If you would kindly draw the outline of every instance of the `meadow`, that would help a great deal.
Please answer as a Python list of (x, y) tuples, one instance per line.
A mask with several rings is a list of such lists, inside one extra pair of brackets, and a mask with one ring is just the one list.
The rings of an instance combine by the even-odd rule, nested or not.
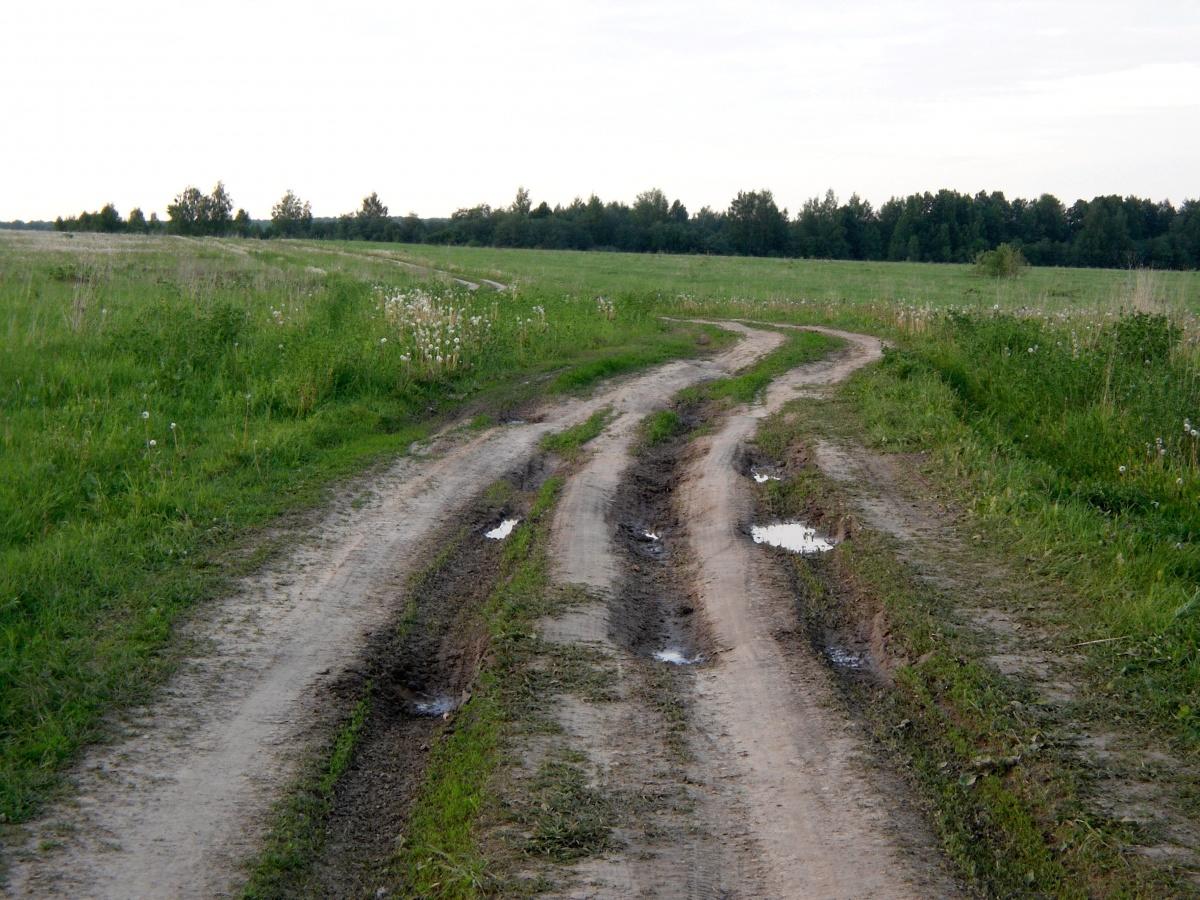
[[(967, 266), (665, 256), (393, 245), (4, 235), (0, 237), (0, 313), (6, 341), (0, 364), (0, 814), (16, 821), (31, 814), (81, 745), (102, 735), (102, 713), (141, 700), (172, 663), (171, 627), (181, 614), (262, 557), (233, 554), (281, 514), (318, 503), (326, 486), (401, 452), (442, 422), (490, 415), (547, 392), (584, 390), (598, 379), (700, 351), (695, 331), (657, 316), (705, 315), (841, 325), (880, 334), (893, 344), (884, 361), (847, 387), (875, 447), (929, 452), (963, 500), (1019, 558), (1034, 558), (1082, 603), (1067, 624), (1080, 641), (1118, 639), (1086, 650), (1115, 707), (1151, 732), (1194, 750), (1200, 737), (1200, 663), (1195, 653), (1200, 579), (1200, 390), (1197, 351), (1200, 274), (1035, 268), (1016, 279), (984, 279)], [(396, 265), (389, 257), (512, 285), (511, 291), (473, 290)], [(708, 348), (723, 340), (709, 329)]]

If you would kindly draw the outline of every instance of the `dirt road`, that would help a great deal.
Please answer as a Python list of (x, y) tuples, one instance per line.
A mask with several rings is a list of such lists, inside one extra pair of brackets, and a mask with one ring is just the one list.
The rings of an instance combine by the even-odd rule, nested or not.
[[(540, 439), (608, 407), (609, 423), (568, 479), (555, 515), (551, 548), (558, 580), (586, 588), (591, 600), (540, 626), (546, 639), (585, 646), (612, 662), (619, 676), (613, 697), (598, 704), (564, 696), (554, 713), (570, 742), (618, 792), (659, 801), (639, 806), (639, 827), (621, 827), (617, 849), (575, 865), (564, 896), (910, 897), (954, 895), (922, 826), (905, 807), (904, 790), (872, 767), (863, 741), (835, 703), (828, 677), (807, 646), (793, 639), (795, 614), (767, 556), (741, 533), (751, 509), (748, 481), (735, 467), (736, 456), (762, 418), (805, 391), (832, 384), (880, 355), (878, 340), (835, 331), (848, 348), (779, 378), (762, 401), (719, 419), (716, 432), (695, 442), (653, 507), (625, 513), (678, 523), (653, 539), (663, 551), (657, 576), (619, 547), (614, 500), (628, 494), (638, 422), (685, 386), (743, 368), (783, 342), (780, 334), (739, 323), (720, 323), (742, 337), (731, 349), (709, 359), (675, 362), (601, 389), (591, 397), (548, 404), (534, 420), (475, 432), (453, 429), (358, 490), (344, 493), (304, 544), (197, 614), (187, 629), (199, 649), (173, 677), (153, 706), (127, 716), (119, 739), (89, 752), (75, 773), (72, 795), (33, 825), (11, 862), (7, 891), (16, 896), (93, 897), (208, 897), (235, 894), (245, 874), (241, 866), (261, 842), (268, 811), (296, 775), (299, 760), (323, 739), (340, 708), (328, 689), (361, 658), (368, 636), (393, 619), (407, 578), (429, 557), (435, 539), (489, 483), (533, 459)], [(673, 591), (690, 594), (697, 611), (688, 641), (715, 651), (704, 666), (670, 669), (688, 710), (686, 738), (667, 739), (670, 723), (645, 700), (666, 664), (620, 637), (623, 616), (659, 621), (635, 603), (667, 605)]]
[(186, 631), (199, 649), (175, 674), (152, 707), (133, 713), (121, 723), (122, 737), (88, 752), (74, 773), (72, 794), (29, 828), (28, 839), (11, 854), (7, 892), (17, 896), (106, 897), (211, 897), (233, 892), (243, 875), (239, 865), (261, 840), (266, 812), (295, 774), (297, 760), (318, 741), (338, 708), (325, 691), (361, 654), (366, 636), (391, 618), (406, 577), (425, 560), (428, 540), (490, 482), (528, 461), (542, 436), (579, 422), (603, 407), (635, 411), (648, 402), (664, 402), (677, 388), (739, 368), (776, 344), (777, 335), (732, 325), (748, 338), (714, 359), (677, 362), (603, 388), (590, 398), (564, 400), (542, 410), (541, 421), (502, 426), (474, 435), (460, 431), (444, 435), (418, 457), (405, 458), (371, 483), (341, 497), (303, 545), (246, 582), (238, 592), (199, 611)]
[[(678, 529), (663, 540), (692, 561), (689, 587), (719, 653), (684, 688), (690, 699), (693, 761), (679, 778), (692, 788), (674, 802), (691, 810), (686, 824), (660, 812), (642, 831), (627, 828), (622, 851), (577, 866), (570, 897), (645, 896), (690, 897), (749, 896), (822, 898), (955, 896), (956, 888), (936, 858), (935, 842), (917, 816), (902, 808), (905, 789), (872, 768), (863, 742), (835, 704), (830, 678), (804, 642), (779, 639), (796, 631), (790, 593), (767, 556), (742, 533), (751, 505), (749, 480), (737, 471), (737, 456), (762, 419), (804, 391), (835, 383), (881, 355), (877, 339), (834, 331), (848, 346), (832, 358), (795, 369), (774, 383), (763, 402), (725, 417), (716, 433), (696, 443), (673, 491)], [(618, 633), (629, 624), (612, 621), (614, 607), (636, 618), (619, 594), (637, 590), (624, 570), (630, 563), (615, 547), (617, 531), (630, 526), (615, 509), (623, 479), (630, 478), (632, 429), (618, 423), (596, 443), (586, 464), (572, 478), (556, 514), (553, 551), (560, 579), (592, 588), (594, 601), (543, 626), (548, 637), (604, 650), (634, 684), (642, 667), (664, 664), (622, 646)], [(660, 722), (639, 702), (637, 689), (626, 688), (613, 703), (564, 702), (558, 715), (572, 749), (590, 758), (600, 782), (615, 792), (634, 784), (651, 793), (659, 792), (664, 757)], [(650, 592), (635, 602), (653, 603)]]

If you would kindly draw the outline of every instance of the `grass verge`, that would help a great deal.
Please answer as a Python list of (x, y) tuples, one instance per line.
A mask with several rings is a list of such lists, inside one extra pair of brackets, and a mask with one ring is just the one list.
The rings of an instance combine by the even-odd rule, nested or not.
[[(1068, 743), (1071, 733), (1052, 730), (1048, 710), (1020, 680), (1005, 677), (983, 663), (978, 639), (956, 626), (950, 604), (899, 559), (892, 541), (866, 528), (857, 528), (850, 539), (819, 560), (789, 557), (801, 616), (814, 643), (823, 648), (832, 635), (886, 634), (886, 674), (870, 679), (844, 673), (841, 681), (854, 708), (868, 719), (878, 740), (896, 754), (918, 787), (945, 847), (962, 872), (991, 896), (1174, 896), (1187, 890), (1175, 876), (1121, 851), (1132, 843), (1133, 826), (1102, 814), (1087, 802), (1086, 771)], [(762, 487), (759, 497), (773, 515), (819, 520), (824, 516), (838, 517), (847, 506), (839, 489), (810, 468)], [(757, 439), (761, 450), (782, 460), (813, 440), (813, 423), (837, 421), (843, 430), (861, 429), (844, 400), (821, 408), (788, 409), (765, 422)]]

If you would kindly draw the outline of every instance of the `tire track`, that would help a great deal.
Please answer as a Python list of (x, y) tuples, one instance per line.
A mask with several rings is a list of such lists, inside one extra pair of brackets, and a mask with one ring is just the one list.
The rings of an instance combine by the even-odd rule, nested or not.
[(802, 641), (790, 646), (778, 636), (795, 632), (795, 615), (788, 592), (765, 553), (754, 548), (741, 531), (752, 509), (748, 483), (734, 468), (740, 448), (752, 438), (760, 421), (805, 392), (835, 383), (882, 355), (878, 339), (819, 328), (846, 341), (849, 348), (837, 356), (796, 369), (772, 383), (762, 404), (729, 415), (717, 433), (700, 441), (696, 458), (687, 466), (679, 491), (681, 518), (688, 523), (696, 595), (722, 651), (717, 664), (700, 675), (696, 691), (696, 724), (711, 764), (733, 774), (743, 796), (747, 827), (756, 840), (758, 870), (767, 896), (818, 898), (953, 896), (953, 883), (939, 879), (940, 868), (929, 860), (932, 842), (898, 806), (902, 801), (868, 774), (865, 747), (835, 703), (830, 678)]

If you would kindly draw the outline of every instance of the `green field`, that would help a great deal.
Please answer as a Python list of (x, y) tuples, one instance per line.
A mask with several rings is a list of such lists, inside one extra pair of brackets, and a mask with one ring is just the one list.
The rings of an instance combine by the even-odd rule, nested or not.
[[(841, 393), (873, 447), (887, 451), (925, 451), (945, 486), (1013, 560), (1061, 583), (1069, 607), (1052, 611), (1064, 642), (1079, 648), (1103, 711), (1193, 761), (1200, 746), (1200, 422), (1200, 273), (1035, 268), (1008, 281), (983, 278), (968, 266), (639, 255), (382, 245), (0, 234), (0, 448), (0, 816), (19, 822), (38, 809), (81, 746), (102, 736), (102, 714), (145, 698), (179, 652), (170, 639), (173, 622), (269, 551), (257, 531), (283, 514), (318, 504), (325, 488), (405, 449), (439, 425), (459, 419), (487, 425), (485, 411), (508, 410), (545, 393), (585, 390), (600, 379), (718, 347), (727, 336), (659, 318), (701, 315), (848, 326), (885, 336), (892, 344), (882, 363), (856, 376)], [(395, 259), (503, 282), (511, 291), (473, 290), (394, 264)], [(645, 440), (670, 437), (678, 424), (662, 417)], [(736, 398), (747, 401), (775, 372), (771, 369)], [(587, 433), (559, 439), (575, 447), (603, 425), (598, 418)]]

